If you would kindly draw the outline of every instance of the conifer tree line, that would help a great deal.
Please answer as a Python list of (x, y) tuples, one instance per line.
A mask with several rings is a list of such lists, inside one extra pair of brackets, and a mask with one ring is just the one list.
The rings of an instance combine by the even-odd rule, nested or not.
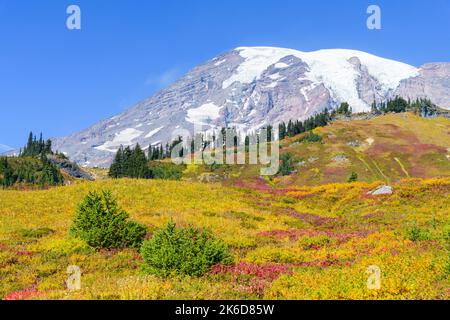
[[(171, 144), (167, 143), (163, 148), (163, 144), (151, 145), (149, 146), (148, 151), (148, 160), (152, 161), (165, 159), (170, 158), (172, 153), (173, 149), (181, 143), (183, 143), (183, 139), (180, 135), (177, 139), (173, 140)], [(183, 145), (183, 149), (182, 147), (179, 152), (179, 156), (182, 157), (186, 154), (188, 153), (188, 148)]]
[(113, 178), (121, 178), (125, 177), (136, 178), (148, 178), (149, 173), (148, 170), (147, 160), (146, 156), (144, 152), (138, 143), (134, 148), (126, 147), (121, 146), (118, 150), (109, 171), (109, 176)]
[(33, 135), (33, 132), (30, 132), (26, 146), (20, 152), (20, 157), (35, 157), (39, 156), (43, 154), (44, 155), (53, 154), (52, 149), (52, 143), (50, 139), (49, 139), (45, 141), (44, 140), (41, 132), (39, 140), (37, 140), (35, 135)]
[[(327, 125), (334, 118), (337, 113), (336, 110), (330, 113), (327, 108), (326, 110), (311, 117), (304, 121), (300, 121), (298, 120), (294, 121), (290, 120), (287, 124), (283, 122), (279, 124), (279, 139), (282, 140), (288, 137), (292, 137), (297, 135), (303, 133), (310, 131), (318, 127), (322, 127)], [(348, 106), (348, 104), (343, 104), (345, 110), (345, 106)]]
[[(198, 133), (194, 138), (184, 142), (181, 136), (164, 146), (162, 144), (154, 145), (150, 145), (146, 154), (138, 143), (134, 148), (129, 146), (125, 147), (121, 146), (118, 150), (109, 171), (109, 176), (113, 178), (146, 178), (151, 179), (157, 176), (164, 176), (168, 174), (172, 176), (176, 169), (172, 168), (167, 164), (158, 166), (152, 165), (149, 163), (171, 158), (175, 147), (177, 150), (177, 157), (183, 157), (198, 151), (204, 151), (207, 147), (221, 148), (225, 149), (231, 146), (226, 144), (227, 137), (233, 137), (232, 146), (237, 147), (244, 144), (247, 146), (251, 143), (259, 144), (261, 139), (260, 135), (253, 133), (242, 138), (238, 133), (236, 128), (221, 128), (220, 135), (215, 133), (210, 137), (202, 133)], [(272, 126), (268, 126), (263, 129), (267, 129), (267, 141), (271, 141), (273, 133)], [(165, 172), (160, 173), (161, 170)]]
[(371, 108), (371, 112), (375, 114), (397, 113), (401, 113), (410, 111), (420, 115), (423, 117), (429, 117), (434, 116), (437, 112), (439, 108), (428, 99), (417, 99), (413, 101), (409, 100), (405, 100), (404, 98), (398, 96), (393, 99), (389, 99), (387, 102), (379, 103), (373, 102)]
[[(192, 139), (186, 144), (190, 145), (190, 152), (192, 153), (200, 151), (203, 151), (208, 148), (214, 149), (219, 148), (223, 148), (223, 150), (230, 147), (235, 149), (239, 146), (245, 146), (247, 147), (251, 144), (258, 145), (263, 140), (261, 134), (262, 133), (252, 132), (245, 135), (239, 133), (236, 127), (222, 127), (219, 132), (220, 134), (213, 133), (212, 136), (207, 135), (203, 133), (197, 133), (194, 139)], [(267, 134), (264, 140), (268, 142), (272, 141), (273, 135), (273, 128), (270, 124), (262, 128)]]
[[(308, 132), (318, 127), (322, 127), (327, 125), (338, 116), (344, 116), (349, 117), (352, 113), (352, 109), (348, 103), (342, 102), (339, 107), (332, 111), (326, 110), (313, 116), (302, 122), (298, 120), (295, 121), (291, 120), (286, 124), (285, 122), (279, 124), (279, 139), (282, 140), (288, 137), (292, 137), (302, 133)], [(428, 99), (405, 100), (404, 98), (398, 96), (394, 98), (382, 103), (373, 102), (371, 106), (371, 114), (401, 113), (410, 111), (420, 115), (423, 117), (430, 117), (436, 115), (437, 111), (439, 108)]]
[[(227, 137), (232, 137), (234, 142), (228, 145), (236, 147), (240, 145), (250, 146), (250, 143), (259, 144), (261, 139), (260, 135), (256, 133), (252, 133), (244, 136), (240, 135), (235, 127), (222, 127), (219, 132), (221, 134), (213, 133), (210, 137), (203, 133), (197, 133), (194, 138), (191, 138), (184, 143), (183, 138), (180, 136), (169, 144), (168, 142), (164, 147), (162, 144), (154, 145), (150, 145), (148, 149), (148, 161), (163, 160), (169, 158), (171, 158), (173, 149), (177, 147), (179, 151), (177, 156), (182, 157), (188, 154), (204, 150), (209, 147), (219, 148), (221, 145), (224, 149), (227, 147)], [(270, 125), (263, 127), (267, 133), (267, 141), (271, 141), (273, 137), (273, 127)], [(219, 135), (222, 140), (220, 140)]]
[(42, 187), (60, 185), (64, 183), (64, 178), (60, 171), (47, 157), (47, 155), (53, 155), (51, 140), (44, 140), (41, 133), (39, 140), (30, 132), (27, 143), (24, 148), (20, 151), (19, 157), (4, 157), (0, 158), (0, 185), (3, 187), (10, 187), (17, 184), (26, 185), (38, 185)]

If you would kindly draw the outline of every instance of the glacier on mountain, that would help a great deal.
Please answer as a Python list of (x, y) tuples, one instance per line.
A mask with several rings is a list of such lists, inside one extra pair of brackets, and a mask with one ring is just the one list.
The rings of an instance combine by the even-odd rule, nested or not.
[(71, 159), (83, 165), (96, 166), (108, 166), (120, 146), (140, 144), (144, 149), (150, 145), (170, 142), (176, 130), (193, 132), (194, 124), (202, 126), (202, 130), (210, 132), (225, 127), (233, 126), (244, 132), (255, 131), (268, 124), (276, 126), (279, 122), (294, 119), (303, 120), (327, 108), (334, 108), (342, 102), (348, 102), (355, 112), (368, 111), (373, 101), (381, 102), (398, 95), (411, 99), (428, 98), (442, 107), (450, 109), (450, 63), (430, 63), (419, 68), (400, 62), (379, 57), (358, 50), (332, 49), (306, 52), (290, 49), (267, 47), (240, 47), (218, 56), (194, 68), (171, 85), (122, 113), (69, 136), (54, 139), (55, 149), (68, 154)]

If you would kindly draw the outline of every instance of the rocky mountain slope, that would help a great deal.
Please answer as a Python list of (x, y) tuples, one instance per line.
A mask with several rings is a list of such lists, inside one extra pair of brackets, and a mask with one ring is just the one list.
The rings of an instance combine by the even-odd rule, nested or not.
[(165, 143), (185, 130), (193, 131), (195, 123), (204, 131), (232, 125), (243, 131), (256, 130), (268, 123), (273, 124), (291, 119), (304, 119), (328, 107), (334, 107), (344, 101), (349, 102), (355, 112), (368, 111), (373, 100), (380, 102), (397, 95), (407, 98), (427, 97), (443, 108), (450, 109), (450, 63), (434, 63), (418, 68), (403, 63), (381, 58), (360, 51), (339, 49), (304, 52), (288, 49), (265, 47), (242, 47), (223, 54), (193, 69), (169, 87), (121, 114), (100, 122), (85, 130), (53, 141), (55, 148), (65, 153), (73, 160), (84, 166), (108, 166), (120, 145), (133, 145), (139, 142), (144, 148), (151, 144)]

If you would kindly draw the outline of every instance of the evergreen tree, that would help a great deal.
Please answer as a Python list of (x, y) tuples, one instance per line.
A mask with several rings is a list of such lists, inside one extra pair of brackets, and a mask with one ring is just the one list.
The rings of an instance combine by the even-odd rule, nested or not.
[(352, 110), (347, 102), (343, 102), (336, 110), (336, 113), (340, 115), (349, 116), (351, 115), (352, 111)]
[(358, 179), (358, 174), (356, 172), (352, 172), (349, 178), (348, 177), (348, 181), (349, 183), (356, 182)]
[(110, 167), (109, 173), (109, 177), (114, 178), (120, 178), (124, 176), (123, 168), (124, 162), (124, 153), (123, 146), (120, 146), (115, 156), (115, 158), (111, 166)]
[(3, 157), (1, 158), (0, 159), (0, 172), (3, 176), (0, 180), (0, 184), (4, 187), (9, 187), (13, 185), (14, 183), (14, 179), (12, 170), (9, 165), (7, 158), (8, 157)]
[(283, 122), (279, 124), (279, 138), (280, 140), (284, 140), (287, 134), (286, 129), (286, 124)]
[(31, 131), (29, 134), (28, 140), (26, 145), (20, 153), (20, 157), (38, 157), (42, 154), (48, 155), (49, 154), (53, 154), (51, 148), (51, 140), (44, 141), (42, 134), (41, 132), (40, 136), (38, 141), (35, 137)]
[(148, 173), (147, 160), (145, 154), (141, 148), (139, 144), (138, 143), (132, 152), (132, 153), (130, 161), (131, 169), (130, 167), (130, 172), (129, 176), (133, 178), (146, 178)]
[[(138, 143), (133, 149), (127, 146), (126, 148), (120, 147), (117, 152), (114, 160), (111, 166), (110, 165), (109, 176), (112, 178), (121, 178), (125, 177), (134, 178), (147, 178), (148, 174), (147, 159), (144, 152)], [(153, 156), (153, 151), (150, 145), (149, 151), (149, 155)]]

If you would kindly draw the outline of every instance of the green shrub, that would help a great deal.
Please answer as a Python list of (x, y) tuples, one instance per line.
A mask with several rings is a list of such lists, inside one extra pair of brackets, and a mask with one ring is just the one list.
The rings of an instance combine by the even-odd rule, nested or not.
[(356, 172), (352, 172), (349, 178), (348, 177), (348, 182), (350, 183), (358, 181), (358, 174)]
[(167, 163), (160, 162), (156, 163), (151, 163), (149, 169), (150, 173), (150, 177), (153, 179), (170, 180), (181, 180), (183, 172), (183, 170), (186, 168), (182, 165), (178, 165), (171, 163)]
[(450, 275), (450, 252), (447, 257), (446, 261), (444, 265), (443, 272), (445, 276), (449, 277)]
[(443, 238), (449, 246), (450, 248), (450, 225), (446, 225), (443, 229)]
[(293, 158), (292, 154), (288, 153), (284, 153), (286, 154), (282, 154), (280, 159), (281, 161), (279, 170), (279, 174), (283, 176), (287, 176), (291, 174), (294, 170), (293, 162)]
[(231, 263), (231, 256), (226, 246), (222, 241), (214, 239), (204, 230), (201, 232), (193, 227), (183, 228), (176, 228), (176, 223), (170, 222), (165, 229), (162, 229), (155, 232), (151, 240), (145, 241), (141, 248), (141, 254), (145, 262), (144, 266), (144, 270), (149, 273), (165, 277), (173, 273), (194, 276), (201, 276), (208, 272), (213, 265), (221, 263), (226, 264)]
[(413, 226), (407, 229), (406, 234), (407, 238), (412, 241), (414, 242), (431, 240), (431, 235), (429, 231), (427, 230), (423, 230), (416, 225)]
[(116, 201), (112, 196), (110, 192), (104, 191), (100, 194), (94, 192), (90, 192), (78, 207), (77, 214), (73, 225), (70, 230), (73, 235), (87, 242), (88, 245), (95, 248), (117, 248), (132, 247), (137, 248), (142, 244), (147, 232), (145, 227), (136, 222), (128, 221), (128, 214), (118, 206)]
[(23, 237), (28, 238), (40, 238), (53, 234), (55, 231), (49, 228), (43, 227), (45, 228), (29, 229), (25, 229), (20, 232)]
[(303, 143), (313, 143), (320, 142), (322, 141), (322, 137), (319, 135), (315, 134), (311, 132), (307, 135), (306, 135), (298, 140), (298, 142)]

